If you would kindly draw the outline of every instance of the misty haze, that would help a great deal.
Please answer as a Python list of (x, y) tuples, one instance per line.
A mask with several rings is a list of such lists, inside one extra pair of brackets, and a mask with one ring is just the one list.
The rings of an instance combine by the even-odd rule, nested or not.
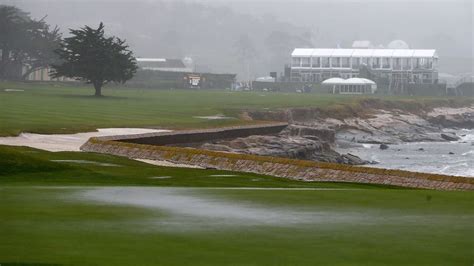
[(443, 265), (474, 265), (474, 31), (474, 1), (468, 0), (147, 0), (0, 0), (0, 265)]

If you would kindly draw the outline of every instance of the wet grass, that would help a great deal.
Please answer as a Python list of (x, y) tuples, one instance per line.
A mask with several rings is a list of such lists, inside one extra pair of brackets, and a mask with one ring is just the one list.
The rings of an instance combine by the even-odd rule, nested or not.
[[(54, 153), (27, 148), (0, 146), (0, 265), (42, 265), (60, 264), (89, 265), (357, 265), (472, 265), (474, 244), (474, 200), (472, 192), (443, 192), (361, 184), (301, 182), (260, 175), (211, 170), (158, 167), (114, 156), (89, 153), (62, 152)], [(178, 128), (210, 127), (249, 123), (238, 119), (209, 121), (192, 117), (219, 114), (234, 116), (244, 108), (256, 109), (288, 107), (327, 107), (336, 104), (351, 104), (363, 98), (351, 96), (284, 94), (213, 91), (165, 91), (113, 88), (104, 89), (106, 97), (98, 99), (90, 96), (93, 90), (89, 87), (64, 85), (11, 83), (0, 82), (0, 135), (16, 135), (21, 132), (64, 133), (86, 131), (108, 127), (155, 127)], [(375, 215), (379, 222), (314, 224), (287, 227), (261, 226), (187, 232), (165, 231), (148, 222), (166, 217), (167, 213), (156, 210), (75, 200), (70, 194), (96, 186), (213, 187), (341, 188), (351, 190), (311, 191), (218, 190), (207, 190), (208, 196), (227, 201), (299, 209), (352, 212)], [(24, 89), (5, 93), (4, 89)], [(171, 176), (163, 180), (155, 177)], [(395, 101), (405, 98), (392, 97)], [(418, 97), (416, 101), (426, 101)], [(85, 161), (98, 163), (80, 163)]]
[[(360, 100), (368, 98), (367, 96), (318, 94), (276, 93), (254, 92), (233, 92), (222, 90), (201, 90), (197, 91), (183, 90), (162, 90), (109, 87), (104, 88), (104, 97), (99, 98), (91, 96), (93, 89), (89, 86), (61, 84), (0, 82), (0, 136), (17, 135), (22, 132), (43, 133), (70, 133), (92, 131), (97, 128), (118, 127), (183, 128), (201, 128), (256, 123), (239, 119), (219, 120), (210, 120), (195, 118), (195, 116), (209, 116), (219, 114), (235, 117), (244, 109), (261, 110), (288, 107), (318, 107), (322, 108), (331, 107), (329, 112), (334, 114), (339, 112), (343, 115), (352, 113), (357, 110), (367, 108), (357, 104)], [(444, 102), (449, 101), (444, 97), (388, 97), (374, 96), (369, 98), (392, 100), (397, 103), (393, 107), (419, 108), (429, 103)], [(24, 90), (22, 91), (5, 91), (5, 89)], [(458, 98), (452, 101), (465, 101), (467, 100)], [(356, 110), (346, 107), (354, 105)]]
[[(246, 173), (198, 169), (167, 167), (160, 167), (116, 156), (92, 153), (72, 152), (50, 152), (24, 147), (13, 147), (0, 145), (0, 185), (19, 186), (25, 185), (78, 186), (151, 186), (204, 187), (327, 187), (334, 188), (339, 187), (370, 188), (374, 186), (359, 184), (352, 184), (304, 182), (292, 181), (287, 179)], [(79, 162), (84, 160), (90, 162), (97, 162), (97, 164)], [(155, 177), (170, 176), (171, 178), (161, 179)], [(101, 166), (101, 164), (110, 164), (118, 166)], [(54, 160), (67, 160), (70, 162), (59, 162)], [(386, 188), (394, 188), (384, 186)]]
[[(195, 128), (214, 127), (228, 125), (247, 124), (251, 122), (236, 119), (222, 120), (208, 120), (194, 117), (221, 114), (232, 116), (237, 116), (240, 110), (247, 108), (259, 109), (301, 105), (320, 106), (329, 104), (333, 102), (348, 101), (350, 97), (318, 96), (314, 95), (310, 96), (297, 94), (270, 94), (239, 92), (200, 90), (202, 91), (133, 89), (119, 88), (104, 88), (104, 97), (98, 98), (91, 96), (92, 88), (85, 86), (10, 83), (0, 82), (0, 135), (17, 135), (22, 132), (45, 133), (68, 133), (92, 131), (97, 128), (120, 127)], [(4, 89), (20, 89), (25, 91), (17, 91), (5, 92)]]
[[(209, 170), (157, 167), (119, 157), (97, 154), (66, 152), (52, 153), (29, 148), (0, 146), (0, 263), (99, 265), (334, 265), (472, 265), (474, 258), (472, 251), (474, 246), (474, 194), (470, 192), (448, 192), (407, 189), (356, 184), (298, 182), (266, 176)], [(280, 226), (264, 225), (184, 231), (163, 230), (159, 223), (152, 223), (167, 218), (167, 212), (136, 207), (78, 200), (74, 194), (96, 186), (205, 187), (296, 187), (341, 188), (350, 190), (290, 191), (278, 190), (205, 190), (204, 196), (237, 204), (254, 204), (263, 207), (319, 212), (353, 213), (367, 218), (362, 222), (354, 222), (350, 219), (324, 223), (309, 223), (301, 225)], [(57, 162), (50, 160), (87, 160), (120, 166)], [(173, 176), (167, 179), (149, 179), (154, 176)]]

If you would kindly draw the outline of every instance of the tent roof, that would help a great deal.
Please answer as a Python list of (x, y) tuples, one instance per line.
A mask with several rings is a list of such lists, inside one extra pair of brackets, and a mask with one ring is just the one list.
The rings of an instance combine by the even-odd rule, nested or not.
[(353, 78), (345, 79), (334, 77), (336, 78), (333, 78), (327, 79), (322, 82), (322, 84), (338, 84), (357, 85), (366, 85), (368, 84), (373, 85), (377, 84), (373, 81), (368, 79), (362, 78)]

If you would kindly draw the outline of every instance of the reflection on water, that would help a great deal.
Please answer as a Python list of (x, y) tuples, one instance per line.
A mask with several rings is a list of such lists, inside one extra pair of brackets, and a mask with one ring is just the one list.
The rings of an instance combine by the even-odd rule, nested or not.
[[(76, 198), (83, 200), (145, 208), (158, 211), (165, 216), (148, 222), (154, 225), (158, 225), (159, 229), (186, 230), (207, 229), (227, 227), (258, 226), (275, 226), (282, 227), (301, 225), (321, 224), (370, 223), (376, 219), (375, 215), (370, 215), (353, 210), (332, 210), (311, 208), (274, 206), (245, 201), (237, 201), (214, 196), (208, 192), (220, 189), (218, 188), (167, 188), (119, 187), (105, 187), (88, 189), (80, 192)], [(240, 190), (240, 188), (222, 188), (226, 190)], [(255, 188), (255, 190), (264, 190), (264, 188)], [(284, 189), (273, 189), (268, 190), (286, 190)], [(253, 188), (244, 188), (248, 191)], [(320, 189), (324, 191), (333, 189)], [(295, 189), (296, 192), (302, 189)]]

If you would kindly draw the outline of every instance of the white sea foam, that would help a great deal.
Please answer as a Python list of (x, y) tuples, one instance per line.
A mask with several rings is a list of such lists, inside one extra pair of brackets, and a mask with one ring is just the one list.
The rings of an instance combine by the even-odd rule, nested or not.
[(450, 175), (474, 177), (474, 130), (462, 129), (455, 133), (462, 138), (458, 141), (446, 142), (422, 142), (395, 144), (389, 146), (392, 148), (388, 150), (380, 150), (376, 145), (360, 147), (352, 147), (348, 149), (337, 149), (342, 153), (351, 153), (359, 156), (364, 159), (379, 162), (379, 164), (367, 166), (372, 167), (398, 169), (420, 172), (436, 173)]

